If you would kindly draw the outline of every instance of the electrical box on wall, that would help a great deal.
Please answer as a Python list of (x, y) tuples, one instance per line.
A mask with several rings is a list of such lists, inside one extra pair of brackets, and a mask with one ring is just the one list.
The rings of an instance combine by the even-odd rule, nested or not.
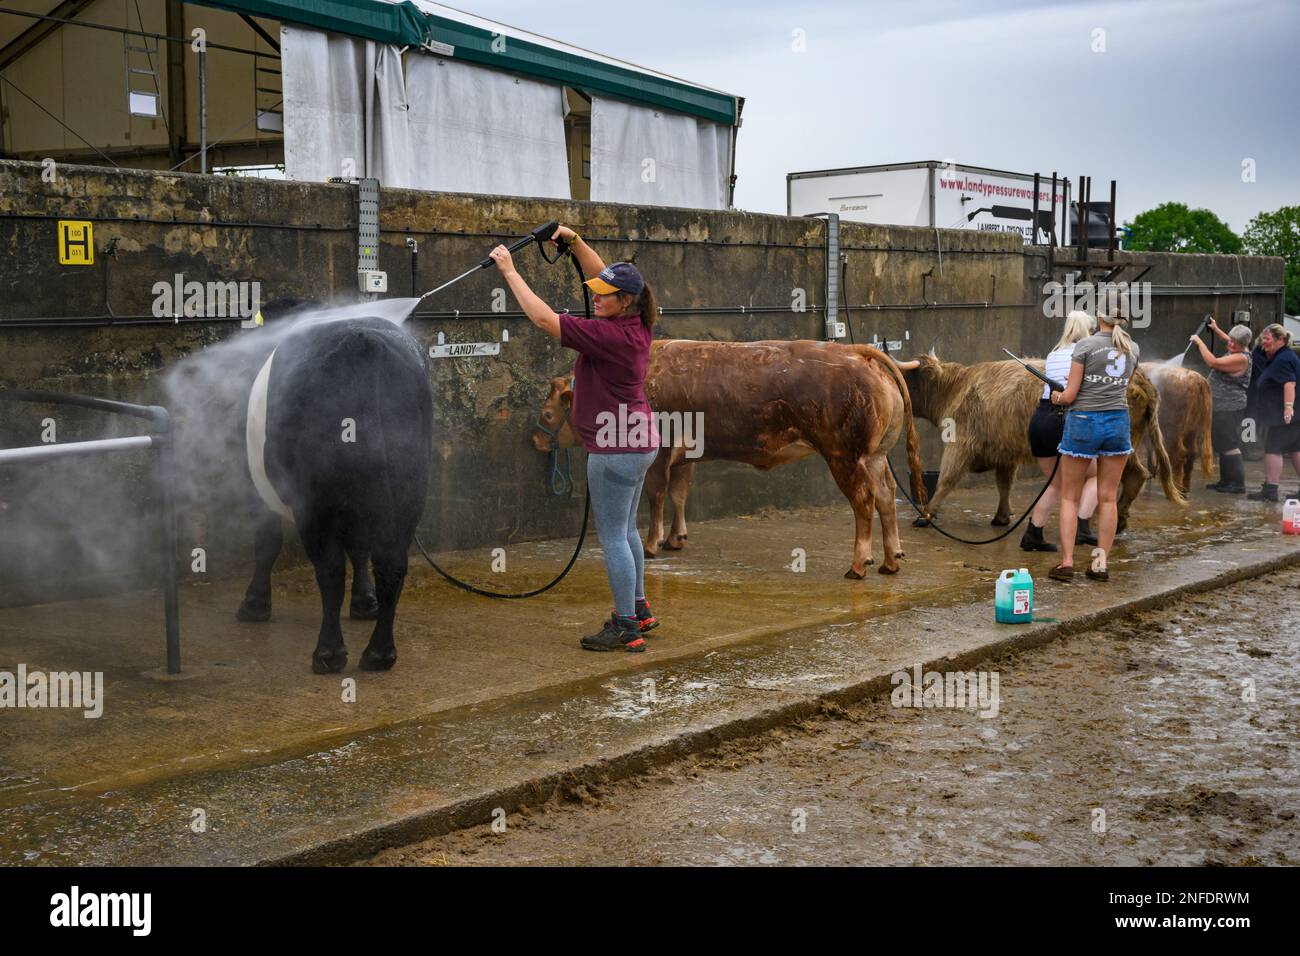
[(387, 280), (386, 273), (378, 269), (379, 221), (379, 181), (374, 178), (365, 178), (358, 181), (358, 257), (357, 266), (360, 291), (364, 293), (382, 293), (387, 291)]

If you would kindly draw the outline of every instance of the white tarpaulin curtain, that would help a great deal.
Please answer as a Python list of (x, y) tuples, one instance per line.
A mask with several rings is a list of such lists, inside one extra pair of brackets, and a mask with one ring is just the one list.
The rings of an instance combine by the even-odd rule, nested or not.
[(593, 95), (591, 126), (591, 200), (598, 201), (711, 209), (727, 209), (733, 128), (712, 121)]
[(366, 41), (366, 56), (364, 76), (366, 93), (365, 154), (366, 158), (365, 175), (379, 179), (382, 185), (397, 187), (412, 187), (411, 141), (409, 130), (409, 108), (401, 53), (397, 47)]
[(564, 123), (564, 93), (561, 87), (448, 59), (423, 54), (408, 59), (411, 144), (418, 161), (413, 164), (413, 188), (569, 199), (570, 191)]
[(286, 175), (291, 180), (322, 181), (342, 175), (378, 178), (383, 186), (568, 199), (570, 195), (561, 87), (412, 51), (404, 73), (401, 53), (397, 47), (305, 28), (284, 25), (281, 30)]
[(290, 26), (281, 26), (282, 84), (284, 95), (284, 140), (286, 175), (289, 179), (321, 182), (345, 174), (344, 163), (351, 159), (352, 176), (366, 176), (366, 85), (362, 80), (367, 66), (367, 41), (336, 34)]

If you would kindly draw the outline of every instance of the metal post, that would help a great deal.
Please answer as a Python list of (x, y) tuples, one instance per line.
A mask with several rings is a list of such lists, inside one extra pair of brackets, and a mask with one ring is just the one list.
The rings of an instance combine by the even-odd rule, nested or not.
[(201, 173), (206, 174), (208, 170), (207, 145), (206, 79), (206, 48), (200, 48), (199, 53), (199, 108)]
[(1057, 243), (1056, 202), (1056, 195), (1058, 178), (1055, 170), (1052, 175), (1051, 198), (1051, 243), (1054, 247)]
[(840, 253), (839, 232), (840, 222), (838, 214), (828, 213), (826, 217), (826, 340), (833, 341), (841, 337), (838, 333), (838, 306), (840, 298), (839, 280), (840, 264)]
[(154, 443), (157, 450), (156, 467), (161, 499), (161, 554), (162, 566), (161, 571), (164, 602), (167, 674), (177, 674), (181, 671), (179, 613), (176, 568), (176, 531), (174, 494), (175, 470), (173, 437), (170, 428), (170, 416), (161, 408), (162, 414), (155, 422)]
[(1113, 261), (1116, 247), (1116, 181), (1111, 179), (1110, 186), (1110, 204), (1108, 248), (1108, 261)]
[(1039, 233), (1039, 210), (1040, 174), (1036, 172), (1034, 175), (1034, 195), (1033, 199), (1031, 245), (1037, 245)]
[(1085, 239), (1082, 228), (1084, 206), (1086, 198), (1086, 177), (1080, 175), (1078, 186), (1078, 194), (1076, 200), (1076, 221), (1075, 228), (1076, 232), (1075, 239), (1077, 258), (1079, 262), (1086, 262)]
[(1087, 176), (1085, 180), (1086, 198), (1082, 208), (1083, 222), (1082, 220), (1083, 242), (1083, 256), (1081, 257), (1085, 262), (1089, 258), (1091, 245), (1089, 232), (1090, 216), (1091, 194), (1091, 176)]

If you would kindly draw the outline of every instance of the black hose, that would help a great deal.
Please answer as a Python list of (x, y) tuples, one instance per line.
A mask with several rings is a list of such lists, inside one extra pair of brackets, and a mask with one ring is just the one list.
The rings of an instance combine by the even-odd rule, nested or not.
[[(491, 598), (504, 599), (523, 599), (538, 595), (552, 588), (565, 578), (575, 564), (583, 546), (588, 526), (590, 510), (589, 488), (585, 496), (583, 518), (576, 546), (568, 562), (560, 574), (543, 586), (526, 592), (504, 593), (486, 590), (459, 579), (445, 571), (435, 562), (423, 545), (417, 533), (414, 537), (417, 547), (428, 563), (439, 575), (454, 586), (467, 592)], [(578, 275), (583, 290), (585, 318), (591, 319), (590, 291), (586, 285), (579, 264), (570, 251), (569, 259)], [(558, 435), (552, 438), (552, 442), (558, 442)]]
[(931, 517), (920, 509), (910, 496), (894, 470), (893, 465), (886, 456), (887, 463), (898, 487), (920, 517), (925, 518), (928, 523), (922, 527), (930, 527), (951, 540), (970, 545), (982, 545), (994, 543), (1006, 537), (1016, 530), (1030, 514), (1050, 486), (1058, 470), (1061, 457), (1058, 453), (1051, 474), (1041, 490), (1017, 521), (1000, 534), (992, 538), (979, 541), (965, 539), (945, 531), (935, 523)]
[[(1002, 533), (990, 539), (979, 541), (964, 539), (946, 531), (937, 525), (931, 517), (920, 509), (907, 491), (907, 487), (899, 479), (892, 463), (887, 453), (885, 458), (896, 485), (919, 516), (926, 519), (927, 523), (924, 527), (930, 527), (951, 540), (970, 545), (982, 545), (994, 543), (1003, 539), (1016, 530), (1032, 512), (1053, 481), (1059, 467), (1061, 457), (1058, 452), (1052, 471), (1043, 487), (1030, 505), (1022, 514), (1019, 519)], [(840, 287), (847, 297), (847, 258), (842, 262)], [(845, 307), (846, 329), (849, 335), (850, 343), (854, 341), (852, 330), (852, 317), (847, 303)]]

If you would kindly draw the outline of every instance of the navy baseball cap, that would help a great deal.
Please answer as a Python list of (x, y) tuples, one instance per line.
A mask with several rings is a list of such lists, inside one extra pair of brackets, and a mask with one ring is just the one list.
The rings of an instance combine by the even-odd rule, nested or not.
[(645, 284), (641, 274), (631, 263), (620, 262), (609, 265), (596, 276), (588, 280), (584, 283), (596, 293), (606, 295), (622, 292), (637, 296), (643, 291)]

